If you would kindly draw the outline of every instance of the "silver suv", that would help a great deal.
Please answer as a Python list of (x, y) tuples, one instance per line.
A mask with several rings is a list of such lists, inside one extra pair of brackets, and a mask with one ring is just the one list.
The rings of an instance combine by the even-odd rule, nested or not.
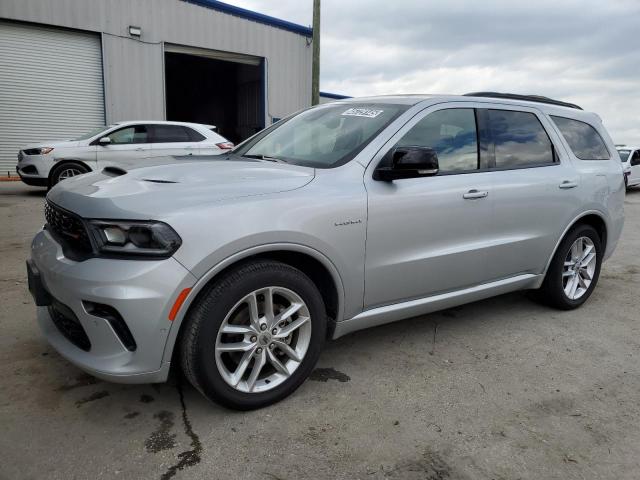
[(34, 237), (28, 268), (30, 288), (38, 306), (38, 321), (49, 342), (68, 360), (97, 377), (118, 382), (141, 383), (166, 381), (171, 364), (180, 364), (188, 380), (208, 398), (237, 409), (252, 409), (276, 402), (293, 392), (312, 371), (325, 341), (358, 330), (513, 291), (536, 288), (539, 299), (562, 310), (583, 305), (596, 286), (602, 262), (613, 253), (623, 226), (624, 184), (620, 159), (598, 116), (573, 105), (538, 97), (479, 93), (472, 96), (393, 96), (345, 100), (308, 109), (272, 125), (216, 160), (204, 163), (147, 167), (126, 172), (111, 168), (67, 180), (50, 191), (46, 199), (46, 226)]

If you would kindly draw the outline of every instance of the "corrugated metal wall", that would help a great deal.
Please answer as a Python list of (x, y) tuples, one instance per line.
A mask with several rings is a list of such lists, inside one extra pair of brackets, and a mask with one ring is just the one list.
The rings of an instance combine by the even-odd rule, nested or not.
[(104, 76), (107, 118), (109, 123), (124, 120), (150, 120), (165, 119), (163, 51), (161, 44), (148, 44), (109, 35), (103, 35), (104, 61), (105, 67)]
[[(0, 5), (0, 17), (94, 31), (103, 33), (104, 60), (106, 99), (106, 115), (109, 122), (133, 118), (164, 119), (164, 74), (162, 63), (164, 42), (169, 43), (232, 52), (266, 58), (268, 77), (268, 98), (267, 115), (279, 118), (310, 105), (311, 75), (311, 49), (308, 38), (299, 34), (178, 0), (40, 0), (1, 0)], [(131, 38), (127, 30), (130, 25), (142, 27), (142, 36), (138, 39)], [(268, 117), (266, 124), (272, 123)]]
[(18, 149), (32, 143), (73, 138), (104, 124), (105, 119), (102, 74), (102, 61), (100, 35), (57, 28), (36, 27), (20, 23), (0, 21), (0, 175), (15, 174)]

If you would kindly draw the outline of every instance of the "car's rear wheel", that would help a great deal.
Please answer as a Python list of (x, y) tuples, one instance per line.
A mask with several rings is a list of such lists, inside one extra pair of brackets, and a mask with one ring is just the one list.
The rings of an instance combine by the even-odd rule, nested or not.
[(573, 229), (565, 236), (553, 258), (542, 286), (537, 295), (540, 300), (554, 307), (567, 310), (579, 307), (587, 300), (592, 293), (598, 281), (603, 254), (602, 243), (598, 232), (592, 227), (588, 225), (579, 225)]
[(86, 166), (80, 163), (76, 162), (66, 162), (56, 166), (51, 173), (50, 178), (49, 186), (50, 188), (61, 181), (79, 175), (86, 173), (90, 171)]
[(186, 317), (180, 345), (181, 359), (184, 372), (191, 383), (210, 399), (231, 408), (243, 410), (259, 408), (283, 399), (297, 389), (310, 373), (318, 358), (326, 336), (326, 316), (324, 303), (318, 289), (304, 273), (288, 265), (273, 261), (260, 261), (243, 265), (225, 274), (200, 295)]

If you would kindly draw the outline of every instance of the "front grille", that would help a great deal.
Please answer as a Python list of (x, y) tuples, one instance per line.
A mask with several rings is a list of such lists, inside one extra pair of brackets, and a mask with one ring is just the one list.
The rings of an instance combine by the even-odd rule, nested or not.
[(52, 305), (48, 307), (49, 312), (54, 324), (63, 336), (69, 340), (72, 344), (85, 351), (91, 350), (91, 343), (85, 331), (74, 312), (70, 308), (54, 299)]
[(76, 259), (89, 256), (92, 252), (92, 247), (88, 232), (82, 220), (77, 216), (63, 209), (48, 201), (45, 202), (45, 216), (47, 229), (52, 232), (56, 239), (60, 241), (66, 257)]

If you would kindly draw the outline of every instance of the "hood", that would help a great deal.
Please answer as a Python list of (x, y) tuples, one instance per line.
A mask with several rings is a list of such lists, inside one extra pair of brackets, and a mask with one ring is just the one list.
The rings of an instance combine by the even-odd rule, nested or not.
[(21, 148), (21, 150), (32, 149), (32, 148), (53, 147), (54, 149), (59, 148), (63, 148), (76, 147), (81, 145), (82, 141), (66, 140), (61, 141), (48, 141), (37, 143), (27, 145)]
[(162, 219), (190, 208), (237, 198), (290, 191), (301, 187), (313, 180), (315, 171), (311, 168), (259, 161), (214, 160), (207, 162), (194, 162), (139, 168), (120, 175), (117, 169), (112, 168), (66, 180), (55, 186), (47, 196), (50, 201), (85, 218), (137, 219)]

